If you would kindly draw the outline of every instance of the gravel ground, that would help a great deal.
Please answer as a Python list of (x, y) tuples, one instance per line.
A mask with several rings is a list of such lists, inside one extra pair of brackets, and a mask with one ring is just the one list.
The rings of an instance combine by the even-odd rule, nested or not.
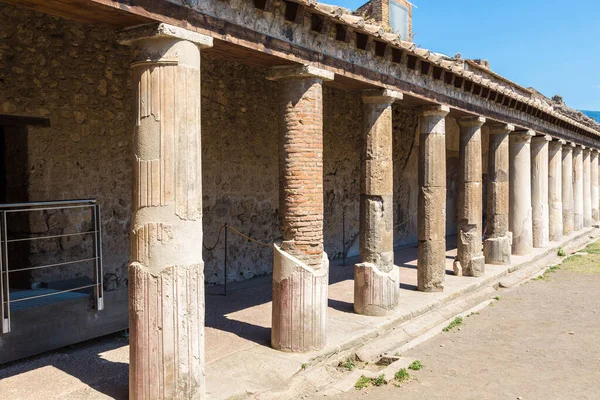
[(411, 379), (400, 384), (392, 382), (384, 386), (351, 391), (342, 395), (337, 399), (479, 399), (600, 399), (600, 241), (585, 248), (586, 254), (572, 256), (559, 267), (547, 273), (542, 277), (510, 290), (499, 292), (500, 299), (478, 314), (465, 317), (461, 325), (418, 346), (403, 355), (417, 358), (425, 367), (418, 371), (410, 371)]

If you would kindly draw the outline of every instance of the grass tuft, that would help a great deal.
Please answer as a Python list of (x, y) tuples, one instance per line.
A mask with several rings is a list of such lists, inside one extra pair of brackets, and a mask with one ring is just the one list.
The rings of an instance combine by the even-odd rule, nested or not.
[(418, 360), (414, 360), (409, 366), (408, 369), (410, 369), (416, 371), (420, 370), (424, 367), (422, 363)]
[(566, 256), (566, 253), (562, 247), (559, 247), (557, 251), (557, 255), (560, 257), (562, 257)]
[(356, 365), (354, 361), (350, 359), (347, 359), (342, 365), (342, 367), (349, 371), (351, 371), (356, 368)]
[(369, 386), (371, 382), (371, 379), (363, 375), (362, 375), (355, 384), (354, 387), (359, 390), (363, 389)]
[(463, 322), (463, 318), (459, 316), (460, 317), (456, 317), (449, 325), (444, 328), (443, 327), (443, 332), (448, 332), (454, 328), (462, 324)]
[(401, 369), (395, 373), (394, 378), (395, 376), (396, 381), (401, 382), (408, 380), (410, 377), (410, 375), (406, 368), (403, 368)]
[(377, 377), (378, 378), (372, 379), (372, 384), (375, 386), (382, 386), (388, 383), (386, 382), (385, 377), (385, 376), (386, 375), (382, 374)]

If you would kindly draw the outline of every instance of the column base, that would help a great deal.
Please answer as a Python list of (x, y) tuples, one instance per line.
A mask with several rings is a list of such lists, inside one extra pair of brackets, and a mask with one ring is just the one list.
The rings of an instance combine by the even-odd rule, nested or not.
[(358, 314), (373, 316), (382, 316), (387, 315), (395, 311), (398, 303), (399, 293), (399, 268), (395, 265), (390, 272), (383, 272), (374, 264), (366, 262), (355, 265), (354, 272), (354, 311)]
[(204, 378), (204, 292), (203, 263), (182, 267), (169, 267), (157, 272), (135, 261), (129, 268), (130, 359), (129, 390), (131, 399), (174, 399), (203, 398), (205, 389)]
[(328, 282), (329, 261), (324, 251), (321, 267), (316, 269), (309, 266), (283, 250), (275, 243), (274, 248), (272, 321), (271, 344), (274, 349), (290, 352), (303, 352), (319, 350), (325, 346), (327, 330)]
[(417, 290), (425, 292), (442, 292), (444, 288), (444, 282), (446, 271), (446, 242), (444, 238), (443, 240), (421, 240), (418, 245), (417, 284)]
[(484, 255), (485, 263), (499, 265), (503, 265), (510, 264), (511, 260), (512, 244), (512, 239), (509, 235), (504, 237), (489, 238), (484, 241)]
[(463, 276), (478, 277), (483, 276), (485, 272), (485, 258), (482, 254), (481, 256), (472, 257), (467, 263), (467, 265), (463, 265), (461, 261), (463, 272)]

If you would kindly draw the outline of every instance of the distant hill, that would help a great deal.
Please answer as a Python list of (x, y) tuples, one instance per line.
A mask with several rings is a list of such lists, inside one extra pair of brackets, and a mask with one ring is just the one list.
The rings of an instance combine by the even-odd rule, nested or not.
[(595, 120), (600, 123), (600, 111), (595, 111), (579, 110), (582, 112)]

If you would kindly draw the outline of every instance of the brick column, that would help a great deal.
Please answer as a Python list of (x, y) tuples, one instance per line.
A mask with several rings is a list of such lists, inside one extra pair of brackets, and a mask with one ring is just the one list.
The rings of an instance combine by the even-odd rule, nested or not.
[(539, 248), (547, 246), (549, 241), (549, 221), (548, 198), (548, 168), (549, 164), (548, 157), (548, 143), (552, 140), (551, 136), (537, 136), (531, 139), (531, 180), (532, 188), (531, 192), (532, 202), (532, 230), (533, 246)]
[(584, 227), (592, 227), (592, 213), (591, 190), (591, 176), (590, 153), (590, 148), (583, 149), (583, 221)]
[(599, 178), (598, 153), (599, 153), (597, 149), (593, 149), (591, 152), (590, 165), (591, 163), (591, 192), (592, 214), (592, 222), (595, 227), (600, 222), (599, 207), (600, 196), (599, 187)]
[(549, 214), (549, 240), (553, 241), (557, 241), (562, 238), (564, 229), (563, 224), (562, 180), (562, 148), (566, 141), (554, 139), (549, 144), (549, 151), (548, 156), (549, 160), (548, 175), (548, 192)]
[(483, 275), (485, 271), (485, 261), (482, 249), (482, 208), (483, 204), (482, 193), (482, 167), (481, 128), (485, 121), (484, 117), (463, 117), (458, 120), (460, 127), (459, 173), (458, 190), (458, 233), (456, 261), (460, 262), (463, 275), (477, 277)]
[(563, 234), (568, 235), (572, 233), (574, 229), (574, 195), (573, 188), (574, 190), (573, 179), (573, 150), (576, 144), (572, 143), (569, 143), (562, 146), (562, 191), (563, 213)]
[(528, 254), (531, 250), (533, 245), (532, 236), (532, 214), (531, 191), (531, 155), (530, 148), (531, 138), (536, 134), (532, 131), (519, 131), (511, 134), (509, 141), (510, 172), (509, 211), (509, 229), (512, 233), (513, 237), (512, 246), (512, 252), (516, 255), (523, 255)]
[(486, 263), (495, 264), (510, 264), (512, 242), (509, 230), (509, 134), (515, 130), (514, 126), (506, 124), (491, 124), (489, 138), (489, 153), (487, 205), (486, 239), (484, 243), (484, 254)]
[(120, 42), (132, 46), (132, 71), (136, 113), (134, 136), (133, 199), (131, 242), (131, 263), (129, 267), (130, 369), (130, 399), (171, 399), (204, 398), (204, 284), (202, 250), (202, 209), (200, 111), (200, 48), (212, 46), (211, 37), (164, 24), (153, 24), (138, 27), (120, 32)]
[(583, 229), (583, 209), (584, 205), (583, 196), (583, 150), (586, 146), (578, 145), (573, 149), (573, 187), (574, 209), (574, 230), (577, 231)]
[(363, 93), (363, 149), (361, 155), (360, 243), (360, 263), (355, 265), (354, 274), (354, 311), (360, 314), (380, 316), (393, 311), (397, 307), (399, 288), (399, 270), (394, 264), (393, 237), (393, 170), (392, 147), (392, 103), (402, 98), (402, 93), (387, 90), (370, 90)]
[(333, 80), (333, 73), (309, 66), (287, 66), (272, 69), (269, 79), (278, 81), (279, 93), (280, 130), (279, 143), (279, 214), (282, 243), (274, 245), (272, 327), (271, 344), (276, 349), (295, 352), (302, 352), (321, 349), (325, 346), (327, 329), (328, 275), (329, 263), (323, 248), (323, 122), (322, 87), (323, 80)]
[(418, 231), (418, 261), (417, 270), (418, 274), (417, 285), (420, 291), (434, 292), (443, 290), (446, 266), (446, 220), (446, 169), (445, 118), (449, 111), (447, 106), (440, 105), (422, 108), (420, 123), (419, 158)]

